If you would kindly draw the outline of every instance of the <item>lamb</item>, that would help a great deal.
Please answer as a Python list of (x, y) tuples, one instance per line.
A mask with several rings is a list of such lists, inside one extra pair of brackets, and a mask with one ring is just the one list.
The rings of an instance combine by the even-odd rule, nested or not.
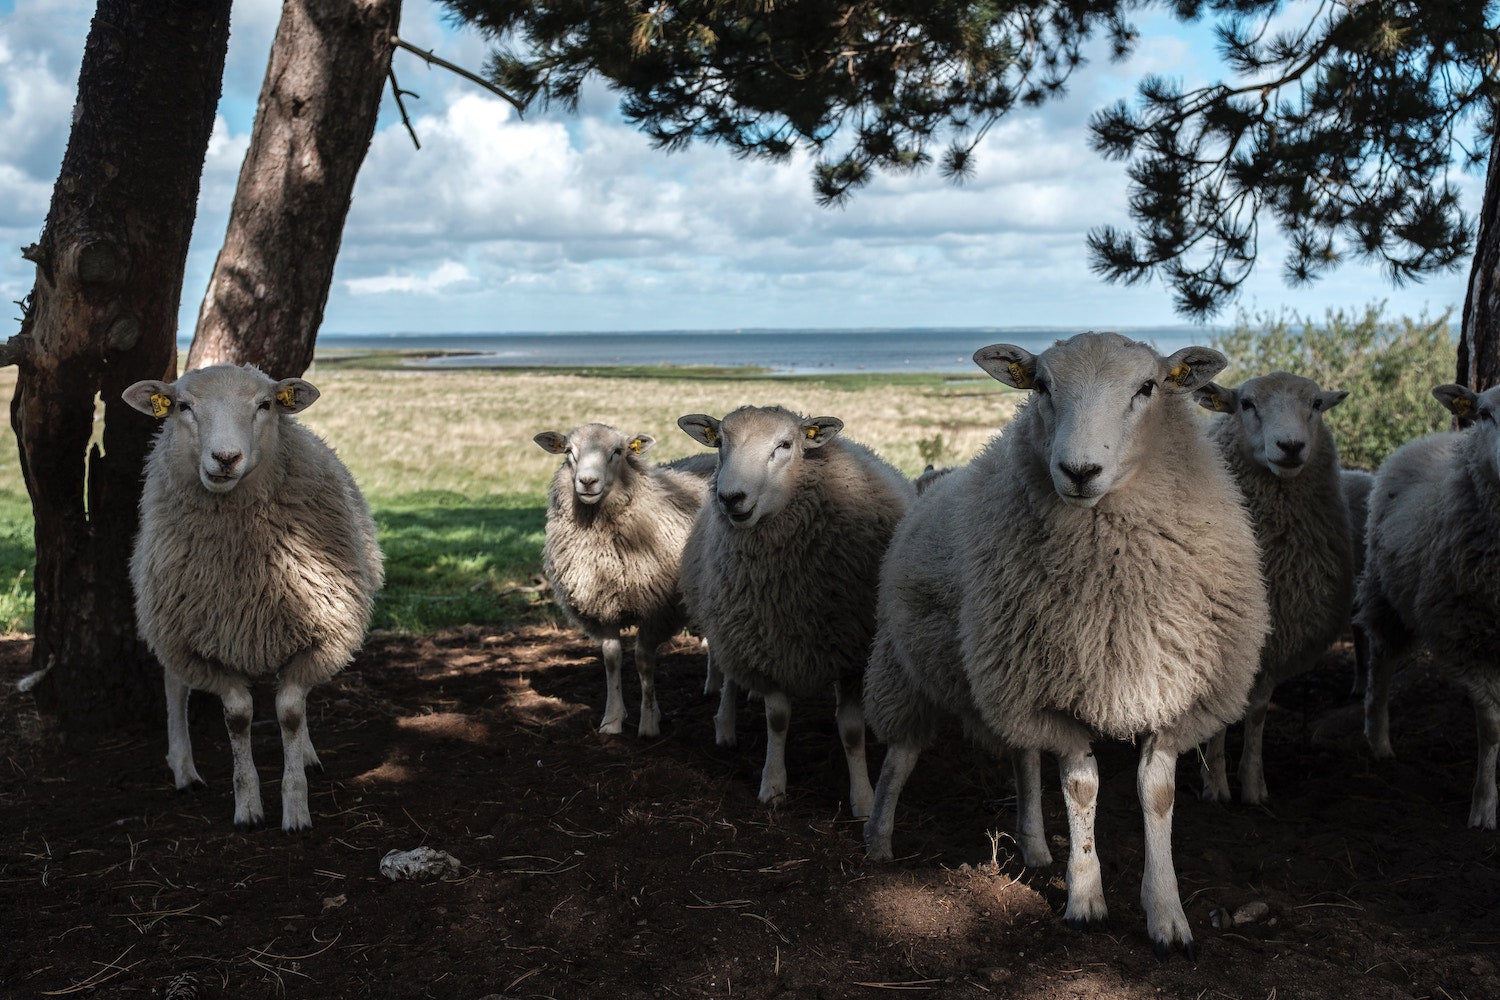
[[(1268, 798), (1262, 758), (1262, 743), (1268, 704), (1277, 685), (1310, 669), (1350, 623), (1353, 593), (1350, 519), (1342, 487), (1336, 443), (1322, 416), (1345, 400), (1347, 392), (1322, 389), (1315, 380), (1281, 371), (1249, 379), (1234, 389), (1211, 382), (1194, 392), (1201, 406), (1222, 415), (1208, 430), (1237, 481), (1254, 524), (1271, 612), (1272, 631), (1261, 651), (1261, 666), (1249, 699), (1238, 773), (1241, 800), (1258, 805)], [(1228, 802), (1230, 791), (1226, 772), (1225, 729), (1210, 739), (1202, 767), (1204, 799)]]
[(637, 736), (652, 739), (660, 734), (660, 713), (654, 683), (657, 649), (687, 624), (678, 581), (682, 548), (703, 499), (712, 465), (698, 456), (652, 467), (643, 458), (656, 441), (650, 434), (628, 434), (602, 423), (587, 423), (568, 432), (542, 431), (533, 440), (546, 451), (566, 456), (551, 482), (543, 557), (544, 572), (562, 609), (587, 635), (600, 641), (607, 682), (605, 710), (599, 733), (621, 734), (627, 715), (622, 688), (622, 629), (636, 626), (635, 663), (642, 691)]
[(1359, 589), (1359, 619), (1369, 638), (1370, 672), (1365, 694), (1365, 734), (1376, 757), (1393, 757), (1389, 734), (1388, 702), (1391, 672), (1396, 659), (1418, 645), (1430, 649), (1435, 669), (1467, 691), (1475, 705), (1478, 737), (1478, 763), (1468, 822), (1469, 826), (1496, 829), (1496, 762), (1500, 741), (1500, 667), (1495, 658), (1500, 645), (1500, 583), (1494, 573), (1500, 548), (1500, 386), (1478, 394), (1458, 384), (1437, 386), (1432, 393), (1456, 417), (1475, 421), (1463, 431), (1434, 434), (1409, 442), (1390, 455), (1379, 469), (1371, 492), (1365, 569)]
[(720, 745), (733, 745), (736, 690), (743, 686), (764, 697), (768, 741), (759, 792), (760, 802), (777, 803), (786, 795), (785, 748), (791, 698), (834, 688), (838, 726), (850, 773), (849, 808), (855, 817), (867, 816), (873, 796), (865, 761), (865, 738), (859, 688), (874, 629), (875, 593), (880, 560), (898, 521), (916, 494), (912, 482), (866, 447), (841, 436), (842, 421), (832, 416), (806, 418), (783, 407), (742, 407), (719, 420), (705, 414), (684, 415), (677, 422), (689, 435), (719, 452), (708, 502), (695, 521), (682, 558), (682, 585), (692, 621), (705, 635), (725, 679), (715, 728)]
[[(1112, 333), (1088, 333), (1058, 342), (1037, 357), (1017, 346), (998, 344), (978, 350), (974, 359), (992, 378), (1034, 394), (1008, 427), (972, 461), (926, 491), (902, 523), (884, 563), (866, 706), (873, 731), (889, 743), (866, 836), (871, 858), (885, 857), (897, 797), (937, 719), (954, 713), (988, 746), (1057, 754), (1070, 831), (1065, 922), (1082, 928), (1107, 916), (1093, 829), (1099, 772), (1090, 745), (1099, 737), (1142, 741), (1137, 785), (1147, 830), (1142, 900), (1149, 935), (1161, 956), (1178, 943), (1192, 954), (1192, 936), (1178, 894), (1170, 849), (1176, 757), (1243, 714), (1270, 619), (1253, 528), (1225, 462), (1200, 430), (1189, 395), (1226, 365), (1219, 352), (1192, 346), (1163, 359), (1153, 348)], [(1028, 863), (1045, 862), (1036, 781), (1020, 781), (1023, 854)]]
[(343, 670), (362, 643), (385, 573), (367, 504), (346, 467), (323, 441), (292, 418), (319, 398), (319, 390), (301, 378), (273, 379), (252, 366), (219, 365), (185, 373), (174, 384), (149, 379), (130, 386), (122, 396), (132, 406), (163, 421), (145, 464), (139, 531), (130, 565), (139, 633), (163, 665), (168, 715), (168, 761), (179, 790), (203, 784), (193, 758), (187, 716), (190, 687), (211, 692), (222, 700), (233, 760), (234, 828), (244, 832), (265, 822), (260, 787), (251, 752), (252, 681), (274, 678), (284, 757), (281, 829), (289, 834), (311, 828), (305, 768), (321, 765), (306, 728), (307, 691)]

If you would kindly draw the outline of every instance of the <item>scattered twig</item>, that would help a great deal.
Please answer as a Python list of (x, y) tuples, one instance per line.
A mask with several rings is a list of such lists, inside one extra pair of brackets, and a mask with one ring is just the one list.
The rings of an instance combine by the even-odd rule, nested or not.
[(133, 962), (127, 966), (117, 964), (136, 946), (132, 944), (111, 962), (102, 964), (102, 969), (84, 980), (69, 987), (58, 990), (40, 992), (44, 996), (60, 996), (93, 989), (120, 974), (128, 971), (141, 963), (144, 959)]
[(766, 918), (757, 914), (750, 912), (742, 912), (738, 915), (743, 918), (751, 918), (760, 921), (773, 931), (782, 942), (790, 944), (790, 939), (785, 936), (773, 922)]

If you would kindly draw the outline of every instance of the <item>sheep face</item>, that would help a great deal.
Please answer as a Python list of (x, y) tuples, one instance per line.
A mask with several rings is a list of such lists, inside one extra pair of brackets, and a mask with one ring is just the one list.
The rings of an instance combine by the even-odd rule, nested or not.
[(714, 484), (714, 501), (732, 525), (746, 530), (781, 511), (795, 494), (806, 454), (832, 441), (844, 425), (835, 417), (804, 418), (781, 407), (741, 407), (719, 420), (705, 414), (689, 414), (678, 419), (679, 426), (693, 438), (719, 451)]
[(1222, 354), (1207, 348), (1191, 346), (1162, 359), (1151, 346), (1111, 333), (1086, 333), (1061, 341), (1036, 356), (1015, 345), (993, 345), (977, 351), (973, 359), (992, 377), (1013, 387), (1032, 390), (1039, 435), (1034, 444), (1048, 467), (1055, 492), (1064, 503), (1085, 508), (1093, 507), (1114, 488), (1126, 482), (1145, 454), (1143, 424), (1159, 418), (1163, 407), (1177, 404), (1174, 398), (1202, 386), (1228, 363)]
[(162, 447), (170, 448), (182, 465), (192, 464), (205, 491), (228, 494), (254, 473), (263, 456), (273, 452), (281, 417), (307, 409), (320, 395), (312, 384), (297, 377), (276, 381), (252, 366), (219, 365), (184, 373), (174, 384), (149, 379), (133, 384), (122, 396), (132, 407), (164, 421)]
[(1342, 391), (1324, 391), (1311, 379), (1280, 371), (1246, 380), (1237, 388), (1227, 388), (1211, 382), (1193, 393), (1200, 405), (1207, 409), (1227, 414), (1227, 419), (1240, 421), (1242, 445), (1250, 457), (1277, 477), (1289, 479), (1298, 475), (1317, 451), (1322, 437), (1323, 414), (1343, 401), (1349, 393)]
[(629, 436), (612, 427), (597, 422), (579, 426), (565, 435), (554, 431), (545, 431), (535, 435), (533, 440), (544, 449), (552, 453), (565, 455), (565, 464), (572, 469), (571, 478), (575, 500), (590, 507), (604, 500), (618, 481), (631, 455), (642, 455), (654, 445), (655, 439), (646, 433)]
[(1466, 387), (1454, 384), (1446, 384), (1432, 389), (1433, 394), (1458, 420), (1461, 426), (1471, 425), (1463, 433), (1485, 435), (1488, 440), (1486, 447), (1482, 449), (1494, 473), (1500, 474), (1500, 419), (1500, 386), (1490, 388), (1481, 393), (1476, 393)]

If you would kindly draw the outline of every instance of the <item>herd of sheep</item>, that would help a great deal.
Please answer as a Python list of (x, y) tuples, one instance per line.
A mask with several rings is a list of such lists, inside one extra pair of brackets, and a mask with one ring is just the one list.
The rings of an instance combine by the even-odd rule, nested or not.
[[(1494, 829), (1500, 724), (1500, 583), (1490, 571), (1500, 557), (1500, 391), (1441, 385), (1433, 393), (1466, 429), (1407, 443), (1373, 477), (1342, 468), (1324, 415), (1347, 395), (1279, 371), (1228, 388), (1211, 381), (1228, 363), (1217, 351), (1193, 346), (1170, 355), (1113, 333), (1089, 333), (1058, 342), (1037, 355), (1010, 344), (981, 348), (974, 360), (995, 379), (1031, 395), (1012, 421), (967, 466), (929, 472), (915, 484), (827, 416), (809, 418), (775, 405), (680, 417), (680, 428), (711, 451), (658, 466), (645, 458), (655, 439), (597, 424), (535, 435), (539, 446), (564, 458), (551, 484), (543, 568), (561, 608), (600, 645), (608, 684), (601, 733), (624, 729), (622, 629), (634, 628), (642, 738), (661, 732), (653, 673), (658, 647), (686, 626), (707, 642), (717, 741), (731, 746), (742, 691), (764, 701), (767, 736), (759, 799), (773, 804), (787, 794), (786, 739), (793, 699), (831, 691), (849, 771), (849, 812), (865, 820), (867, 857), (889, 860), (897, 800), (922, 751), (955, 720), (974, 744), (1014, 763), (1018, 796), (1017, 843), (1027, 866), (1051, 863), (1041, 808), (1040, 753), (1057, 758), (1068, 825), (1066, 922), (1084, 927), (1106, 918), (1094, 824), (1100, 773), (1091, 746), (1101, 738), (1139, 744), (1138, 791), (1146, 829), (1141, 901), (1157, 953), (1193, 949), (1172, 863), (1171, 834), (1177, 756), (1202, 745), (1204, 798), (1227, 800), (1226, 727), (1244, 723), (1237, 790), (1245, 803), (1268, 799), (1260, 738), (1275, 685), (1310, 668), (1353, 621), (1371, 750), (1390, 756), (1387, 701), (1393, 664), (1411, 647), (1431, 648), (1436, 667), (1470, 693), (1478, 714), (1479, 754), (1469, 824)], [(216, 367), (130, 387), (125, 400), (164, 424), (149, 458), (132, 573), (140, 631), (165, 667), (170, 763), (178, 788), (198, 782), (185, 720), (189, 687), (222, 697), (234, 763), (235, 827), (265, 821), (249, 745), (250, 681), (274, 677), (284, 753), (282, 829), (310, 827), (304, 767), (318, 762), (305, 726), (306, 691), (348, 663), (362, 639), (383, 572), (366, 503), (335, 454), (290, 417), (318, 397), (302, 379), (273, 380), (252, 368)], [(873, 787), (866, 760), (866, 726), (887, 748)]]

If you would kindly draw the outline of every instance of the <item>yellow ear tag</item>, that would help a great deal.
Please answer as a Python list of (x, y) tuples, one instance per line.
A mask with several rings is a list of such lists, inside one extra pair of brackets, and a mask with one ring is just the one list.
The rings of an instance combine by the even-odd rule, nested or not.
[(1184, 385), (1192, 375), (1192, 370), (1191, 366), (1185, 363), (1179, 363), (1170, 370), (1167, 377), (1175, 384), (1180, 387)]
[(630, 441), (628, 447), (633, 453), (640, 454), (642, 449), (642, 442), (640, 438), (635, 438)]
[(153, 393), (149, 399), (154, 417), (159, 419), (165, 417), (172, 407), (172, 402), (169, 397), (162, 393)]
[(718, 432), (711, 426), (705, 426), (703, 429), (703, 437), (710, 446), (717, 446), (718, 442)]
[(1008, 364), (1008, 369), (1014, 384), (1017, 388), (1024, 389), (1030, 389), (1033, 383), (1031, 378), (1026, 372), (1023, 366), (1019, 362), (1013, 361)]
[(1212, 409), (1217, 412), (1227, 412), (1228, 408), (1224, 401), (1223, 397), (1216, 393), (1210, 395), (1209, 399), (1212, 405)]
[(280, 390), (276, 395), (276, 399), (279, 403), (288, 408), (292, 408), (296, 406), (296, 401), (295, 390), (293, 386), (287, 385)]
[(1472, 407), (1471, 401), (1467, 397), (1457, 396), (1451, 402), (1451, 409), (1455, 416), (1462, 418), (1468, 416)]
[(805, 432), (807, 439), (815, 439), (818, 437), (820, 429), (817, 425), (813, 425), (806, 428)]

